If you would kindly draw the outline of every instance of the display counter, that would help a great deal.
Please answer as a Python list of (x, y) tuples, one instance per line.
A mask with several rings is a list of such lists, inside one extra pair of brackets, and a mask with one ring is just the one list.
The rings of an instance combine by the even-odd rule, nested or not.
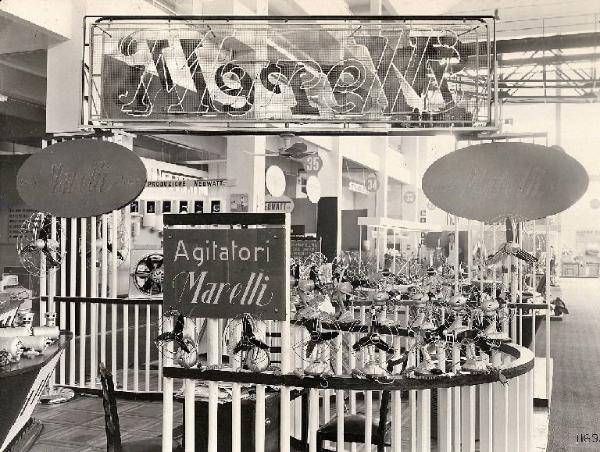
[(42, 424), (31, 420), (31, 416), (43, 390), (46, 386), (61, 355), (68, 345), (72, 338), (72, 334), (68, 332), (61, 332), (59, 339), (38, 356), (31, 358), (23, 358), (19, 361), (0, 369), (0, 405), (2, 412), (0, 419), (0, 452), (19, 450), (27, 450), (25, 444), (31, 444), (42, 430)]

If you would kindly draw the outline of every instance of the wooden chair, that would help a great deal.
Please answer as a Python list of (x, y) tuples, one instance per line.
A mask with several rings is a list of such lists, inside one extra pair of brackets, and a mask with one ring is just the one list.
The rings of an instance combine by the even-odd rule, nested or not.
[[(380, 406), (379, 419), (374, 418), (373, 421), (371, 443), (377, 446), (377, 452), (384, 452), (386, 445), (388, 448), (391, 444), (386, 444), (385, 440), (390, 422), (388, 418), (388, 414), (391, 397), (391, 392), (388, 390), (384, 390), (381, 397)], [(366, 416), (361, 414), (344, 415), (344, 442), (355, 443), (365, 443), (365, 430)], [(319, 428), (317, 432), (317, 452), (323, 452), (323, 441), (337, 442), (337, 418), (333, 418), (331, 421)]]
[[(107, 452), (161, 452), (162, 448), (162, 437), (157, 437), (136, 441), (122, 443), (121, 436), (119, 419), (112, 375), (101, 362), (99, 367), (99, 372), (101, 380), (103, 403), (105, 415), (105, 428), (107, 440)], [(183, 451), (182, 447), (174, 441), (173, 447), (173, 451)]]

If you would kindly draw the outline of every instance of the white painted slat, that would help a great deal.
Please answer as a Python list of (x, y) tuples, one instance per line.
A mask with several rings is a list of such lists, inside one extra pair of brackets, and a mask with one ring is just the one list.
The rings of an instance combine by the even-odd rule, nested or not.
[[(231, 424), (232, 452), (241, 452), (241, 385), (238, 383), (233, 383), (232, 388), (232, 419)], [(235, 344), (240, 340), (242, 329), (241, 324), (238, 322), (229, 332), (230, 336), (229, 343)], [(230, 356), (232, 367), (235, 369), (241, 368), (242, 364), (239, 354)]]
[[(451, 388), (452, 394), (452, 407), (453, 413), (452, 417), (453, 443), (454, 450), (460, 450), (461, 444), (461, 431), (462, 433), (461, 425), (461, 394), (459, 386)], [(452, 355), (453, 371), (458, 372), (460, 368), (460, 346), (453, 342), (452, 349)]]
[(373, 391), (364, 391), (365, 407), (365, 450), (371, 451), (372, 442), (371, 441), (372, 437), (373, 409), (373, 399), (372, 395)]
[(267, 388), (263, 385), (256, 385), (255, 415), (255, 452), (264, 452), (265, 448), (265, 390)]
[(241, 387), (239, 383), (233, 383), (232, 388), (232, 452), (241, 452)]
[[(150, 371), (151, 353), (151, 349), (153, 345), (151, 341), (151, 306), (146, 304), (145, 327), (145, 391), (150, 391)], [(160, 315), (158, 318), (160, 323)], [(160, 356), (159, 359), (160, 362)], [(160, 375), (159, 378), (160, 381)]]
[[(158, 359), (159, 366), (158, 379), (157, 377), (158, 383), (158, 387), (159, 393), (162, 389), (162, 387), (161, 387), (163, 379), (161, 377), (163, 373), (163, 362), (164, 362), (160, 357), (162, 353), (163, 352), (159, 351), (159, 360)], [(158, 319), (162, 319), (163, 317), (163, 313), (162, 304), (159, 304), (157, 308), (158, 312)], [(158, 332), (159, 336), (162, 332), (162, 328), (161, 323), (159, 320), (158, 327)]]
[[(447, 388), (443, 388), (438, 390), (437, 425), (437, 432), (438, 452), (452, 452), (452, 398), (451, 389)], [(444, 372), (446, 372), (446, 347), (443, 345), (436, 347), (437, 367)]]
[(319, 417), (319, 391), (316, 389), (309, 389), (309, 407), (308, 422), (309, 426), (308, 433), (309, 448), (309, 452), (317, 452), (317, 448), (316, 437), (318, 427)]
[(492, 384), (493, 388), (493, 452), (513, 452), (508, 449), (508, 419), (509, 415), (508, 404), (508, 387), (499, 382)]
[[(108, 252), (106, 243), (108, 234), (108, 219), (107, 215), (101, 215), (101, 269), (100, 274), (101, 280), (100, 291), (100, 295), (103, 299), (108, 297)], [(106, 342), (107, 324), (107, 305), (103, 302), (100, 307), (100, 360), (107, 365), (107, 346)]]
[[(111, 242), (113, 246), (113, 251), (110, 255), (109, 263), (110, 273), (110, 298), (117, 298), (118, 294), (117, 289), (117, 249), (117, 215), (116, 211), (113, 211), (111, 217), (111, 228), (110, 232), (111, 238)], [(111, 306), (111, 359), (112, 371), (115, 387), (118, 385), (117, 366), (118, 362), (117, 347), (118, 323), (118, 305), (113, 303)]]
[(483, 384), (479, 386), (479, 426), (480, 452), (493, 452), (492, 445), (493, 447), (493, 418), (492, 414), (493, 404), (493, 391), (492, 384)]
[[(79, 320), (79, 334), (80, 338), (79, 347), (79, 384), (82, 388), (86, 386), (86, 341), (87, 319), (87, 302), (82, 300), (79, 304), (80, 313)], [(80, 269), (79, 274), (80, 286), (79, 293), (80, 297), (85, 298), (87, 293), (87, 218), (81, 218), (80, 221), (81, 228), (80, 233)]]
[[(47, 312), (56, 314), (55, 298), (56, 290), (56, 272), (59, 271), (55, 268), (48, 276), (48, 302), (46, 308)], [(54, 216), (51, 219), (51, 239), (56, 240), (57, 236), (57, 220)], [(56, 372), (57, 371), (53, 370), (52, 375), (48, 382), (50, 388), (53, 387), (56, 380)], [(51, 255), (52, 257), (56, 258), (56, 252), (52, 250)], [(44, 324), (46, 324), (46, 319), (44, 319)]]
[(528, 445), (526, 450), (533, 450), (534, 438), (534, 431), (535, 433), (534, 424), (534, 408), (533, 404), (535, 383), (534, 376), (535, 372), (532, 369), (528, 374), (528, 402), (529, 420), (529, 424)]
[[(173, 433), (173, 379), (164, 377), (163, 379), (163, 413), (162, 436), (162, 452), (172, 452)], [(169, 342), (164, 345), (168, 352), (163, 354), (161, 361), (164, 360), (164, 365), (169, 366), (173, 364), (172, 356), (173, 348), (172, 342)], [(171, 331), (173, 327), (173, 318), (167, 318), (164, 326), (169, 331)]]
[[(291, 372), (292, 368), (291, 330), (290, 319), (291, 314), (290, 309), (291, 302), (290, 297), (290, 279), (285, 277), (285, 292), (286, 296), (285, 305), (285, 320), (279, 323), (278, 328), (281, 334), (280, 342), (281, 348), (281, 370), (283, 374)], [(290, 448), (290, 442), (292, 419), (290, 401), (290, 388), (283, 386), (280, 390), (280, 450), (283, 452), (289, 452)], [(291, 250), (291, 241), (289, 232), (284, 234), (286, 241), (285, 245), (286, 253), (286, 262), (291, 262), (290, 256)], [(290, 214), (286, 214), (285, 223), (286, 232), (291, 229), (291, 218)]]
[(431, 430), (431, 415), (430, 411), (431, 407), (431, 390), (428, 389), (417, 391), (417, 450), (420, 452), (429, 452), (431, 448), (430, 444)]
[[(124, 391), (128, 390), (128, 386), (129, 350), (129, 304), (125, 303), (122, 310), (123, 314), (123, 343), (122, 347), (123, 355), (123, 372), (122, 387)], [(136, 352), (134, 356), (137, 356), (137, 348)], [(137, 330), (136, 330), (135, 336), (137, 336)]]
[[(76, 297), (77, 293), (77, 249), (78, 242), (77, 231), (77, 218), (71, 218), (70, 225), (70, 282), (70, 297)], [(69, 385), (76, 386), (76, 346), (77, 342), (75, 341), (69, 349)], [(75, 339), (76, 336), (76, 306), (74, 302), (69, 302), (70, 331)]]
[(508, 436), (508, 449), (512, 452), (526, 452), (524, 451), (520, 451), (519, 444), (520, 430), (522, 419), (520, 419), (519, 404), (519, 378), (514, 378), (509, 381), (508, 388), (508, 413), (509, 411), (508, 429), (510, 433)]
[[(208, 383), (209, 400), (208, 413), (208, 452), (218, 452), (218, 420), (217, 416), (218, 402), (218, 383), (212, 381)], [(207, 365), (216, 365), (218, 362), (218, 350), (217, 343), (219, 335), (218, 332), (218, 319), (207, 319), (207, 328), (206, 332), (207, 336)], [(264, 419), (263, 426), (264, 428)]]
[[(330, 421), (331, 417), (331, 390), (325, 389), (319, 392), (323, 398), (322, 403), (323, 408), (322, 413), (323, 415), (321, 421), (320, 419), (319, 425), (322, 425)], [(330, 350), (328, 346), (324, 346), (323, 352), (323, 356), (327, 362), (330, 362)], [(330, 448), (332, 444), (328, 441), (325, 441), (325, 447)]]
[(475, 386), (463, 386), (461, 389), (461, 424), (462, 452), (475, 452), (475, 418), (476, 414), (475, 407)]
[(413, 390), (409, 390), (409, 402), (410, 424), (410, 452), (417, 452), (417, 421), (418, 423), (417, 414), (417, 391)]
[[(40, 297), (47, 297), (47, 284), (48, 286), (47, 274), (46, 255), (41, 251), (39, 252), (40, 258), (40, 272), (39, 279)], [(45, 319), (44, 317), (47, 310), (47, 304), (46, 299), (40, 298), (40, 316), (37, 320), (38, 325), (44, 325)]]
[(523, 452), (528, 451), (530, 428), (532, 419), (529, 416), (529, 405), (533, 403), (529, 398), (529, 391), (528, 387), (529, 381), (529, 374), (525, 374), (518, 377), (517, 378), (519, 382), (518, 399), (518, 418), (520, 422), (519, 435), (519, 450)]
[[(67, 222), (65, 218), (61, 218), (60, 221), (61, 236), (60, 245), (60, 252), (63, 257), (60, 266), (60, 296), (67, 296), (66, 282), (67, 280), (66, 260), (67, 250)], [(59, 325), (61, 330), (67, 330), (67, 309), (66, 302), (61, 301), (60, 306)], [(66, 384), (66, 353), (61, 353), (59, 368), (60, 372), (59, 382), (62, 386)]]
[[(90, 388), (96, 388), (96, 383), (98, 364), (98, 346), (97, 342), (98, 328), (98, 303), (90, 303)], [(90, 217), (90, 224), (91, 235), (90, 240), (90, 259), (89, 263), (90, 271), (90, 296), (94, 298), (98, 296), (97, 249), (97, 217)]]
[[(185, 424), (184, 428), (185, 432), (185, 452), (195, 452), (195, 392), (196, 382), (192, 379), (185, 379), (183, 388), (185, 403), (185, 416), (184, 414)], [(186, 331), (193, 331), (195, 327), (193, 319), (185, 319), (185, 327)]]
[(133, 331), (134, 341), (133, 364), (133, 389), (135, 392), (139, 391), (139, 357), (140, 353), (139, 340), (139, 327), (140, 327), (139, 323), (140, 319), (139, 314), (139, 305), (135, 304), (133, 307), (134, 315), (134, 327)]
[[(300, 439), (302, 434), (302, 398), (301, 397), (294, 399), (294, 436), (296, 439)], [(295, 326), (292, 329), (292, 339), (294, 346), (294, 353), (291, 355), (294, 361), (293, 365), (294, 369), (300, 369), (302, 364), (302, 359), (296, 348), (301, 340), (300, 328)]]
[[(337, 452), (342, 452), (345, 450), (344, 445), (344, 437), (345, 433), (344, 429), (345, 407), (344, 390), (336, 390), (336, 411), (337, 429), (336, 448)], [(343, 347), (342, 334), (339, 334), (335, 339), (336, 356), (335, 367), (335, 371), (337, 375), (343, 375)]]
[(402, 452), (402, 408), (401, 391), (392, 391), (391, 398), (391, 406), (392, 426), (391, 430), (392, 436), (392, 452)]

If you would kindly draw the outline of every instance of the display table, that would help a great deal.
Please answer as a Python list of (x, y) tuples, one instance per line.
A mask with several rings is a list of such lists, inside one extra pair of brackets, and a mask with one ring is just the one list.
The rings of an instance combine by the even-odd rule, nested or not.
[(62, 331), (58, 341), (46, 349), (43, 354), (33, 358), (23, 358), (18, 362), (0, 370), (0, 405), (2, 412), (0, 419), (0, 452), (28, 450), (43, 428), (41, 423), (32, 421), (30, 417), (62, 353), (66, 349), (73, 334)]

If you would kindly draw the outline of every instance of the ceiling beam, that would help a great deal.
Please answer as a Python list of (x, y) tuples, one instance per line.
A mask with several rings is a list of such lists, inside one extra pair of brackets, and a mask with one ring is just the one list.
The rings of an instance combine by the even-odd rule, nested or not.
[(586, 62), (595, 60), (600, 62), (600, 53), (584, 53), (586, 54), (570, 55), (555, 55), (543, 57), (525, 58), (503, 59), (499, 59), (499, 67), (503, 68), (514, 67), (518, 67), (526, 65), (553, 65), (572, 62), (579, 62), (583, 61)]
[(581, 48), (593, 47), (600, 45), (600, 32), (592, 32), (588, 33), (583, 33), (560, 35), (502, 40), (496, 42), (497, 53), (501, 54), (532, 51), (540, 51), (556, 49)]

